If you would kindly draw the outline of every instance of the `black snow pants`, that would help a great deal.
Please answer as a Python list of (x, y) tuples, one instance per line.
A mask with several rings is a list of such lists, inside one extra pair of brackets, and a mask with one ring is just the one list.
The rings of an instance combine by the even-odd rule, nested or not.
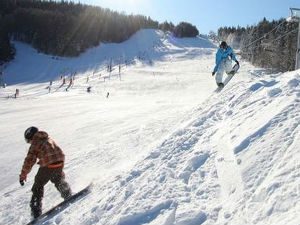
[(42, 211), (42, 199), (44, 195), (44, 186), (48, 183), (49, 179), (55, 186), (60, 193), (62, 198), (66, 199), (70, 197), (72, 194), (69, 184), (65, 181), (65, 175), (63, 171), (63, 166), (56, 168), (54, 168), (40, 167), (36, 176), (35, 177), (35, 181), (32, 187), (32, 198), (30, 204), (32, 214), (34, 218), (36, 218), (41, 215)]

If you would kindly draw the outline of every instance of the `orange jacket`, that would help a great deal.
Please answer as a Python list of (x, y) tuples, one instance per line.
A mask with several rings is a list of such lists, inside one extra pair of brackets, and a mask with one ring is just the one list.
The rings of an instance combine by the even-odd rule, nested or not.
[(65, 158), (65, 156), (62, 151), (60, 147), (50, 138), (46, 132), (42, 131), (38, 131), (33, 137), (32, 142), (27, 155), (24, 161), (24, 162), (20, 176), (21, 180), (26, 180), (27, 175), (31, 170), (34, 164), (36, 163), (37, 159), (39, 159), (38, 163), (41, 167), (45, 167), (51, 164), (53, 164), (59, 162), (64, 162)]

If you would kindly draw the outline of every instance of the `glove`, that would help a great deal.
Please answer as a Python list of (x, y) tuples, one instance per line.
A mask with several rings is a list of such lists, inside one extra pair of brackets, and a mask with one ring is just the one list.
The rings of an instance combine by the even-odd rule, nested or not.
[(24, 186), (26, 180), (26, 176), (20, 175), (19, 180), (20, 185), (23, 186)]
[(21, 186), (24, 186), (24, 180), (20, 179), (19, 181)]
[(237, 60), (235, 61), (238, 66), (239, 64), (239, 62)]
[(212, 72), (212, 76), (216, 75), (215, 74), (215, 72)]

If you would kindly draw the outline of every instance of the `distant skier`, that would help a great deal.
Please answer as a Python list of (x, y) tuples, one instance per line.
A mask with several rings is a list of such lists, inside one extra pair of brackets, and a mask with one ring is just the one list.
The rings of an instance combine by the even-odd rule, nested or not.
[(44, 193), (44, 186), (50, 181), (55, 184), (56, 188), (64, 199), (68, 199), (72, 194), (69, 184), (65, 180), (65, 175), (63, 171), (65, 156), (62, 151), (60, 147), (49, 137), (47, 133), (43, 131), (39, 131), (37, 127), (30, 127), (25, 131), (24, 135), (26, 142), (31, 144), (27, 155), (24, 162), (21, 172), (19, 181), (22, 187), (28, 175), (38, 158), (40, 167), (37, 174), (36, 174), (34, 183), (31, 190), (32, 192), (32, 198), (30, 204), (32, 216), (35, 218), (39, 217), (42, 213), (42, 200)]
[(232, 48), (224, 41), (222, 41), (216, 54), (216, 64), (212, 73), (212, 77), (213, 76), (216, 74), (215, 80), (216, 78), (216, 82), (219, 87), (223, 87), (224, 86), (223, 81), (223, 73), (226, 72), (228, 73), (231, 72), (232, 68), (231, 60), (235, 61), (237, 65), (238, 64), (239, 66), (239, 62), (237, 60)]
[(4, 77), (4, 74), (2, 70), (0, 68), (0, 84), (3, 88), (5, 84), (3, 77)]
[(20, 93), (19, 89), (16, 89), (14, 96), (15, 98), (19, 97), (19, 93)]
[(73, 85), (73, 77), (71, 76), (69, 81), (69, 85)]
[(48, 93), (52, 92), (51, 91), (52, 83), (54, 82), (50, 81), (48, 88)]

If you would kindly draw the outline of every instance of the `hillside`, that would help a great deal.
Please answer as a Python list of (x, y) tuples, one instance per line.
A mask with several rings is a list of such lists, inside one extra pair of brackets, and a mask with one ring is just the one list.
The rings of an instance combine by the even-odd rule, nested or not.
[[(1, 183), (0, 224), (24, 224), (29, 221), (30, 190), (38, 166), (30, 173), (24, 187), (19, 186), (18, 177), (28, 146), (24, 143), (23, 132), (29, 126), (34, 125), (48, 132), (63, 149), (67, 157), (65, 172), (73, 190), (77, 191), (92, 180), (95, 186), (90, 194), (51, 219), (45, 224), (162, 225), (237, 224), (300, 224), (299, 208), (300, 192), (298, 180), (300, 176), (300, 128), (299, 97), (300, 71), (273, 74), (242, 61), (240, 71), (220, 93), (215, 93), (216, 85), (211, 75), (216, 47), (208, 40), (200, 38), (177, 39), (156, 30), (142, 30), (126, 42), (118, 44), (107, 44), (91, 49), (77, 58), (64, 58), (54, 59), (50, 56), (40, 54), (27, 45), (16, 43), (17, 49), (16, 59), (9, 64), (4, 71), (7, 87), (0, 89), (0, 105), (1, 125), (0, 132), (1, 154)], [(43, 203), (44, 211), (61, 201), (53, 185), (47, 184)], [(66, 76), (76, 73), (75, 84), (66, 91), (68, 84), (61, 86), (60, 74), (63, 68)], [(121, 78), (116, 63), (111, 74), (105, 68), (110, 57), (115, 63), (120, 56), (131, 64), (121, 64)], [(8, 98), (16, 88), (20, 89), (20, 98)], [(53, 86), (49, 94), (47, 87), (52, 79)], [(91, 85), (91, 94), (85, 90)]]

